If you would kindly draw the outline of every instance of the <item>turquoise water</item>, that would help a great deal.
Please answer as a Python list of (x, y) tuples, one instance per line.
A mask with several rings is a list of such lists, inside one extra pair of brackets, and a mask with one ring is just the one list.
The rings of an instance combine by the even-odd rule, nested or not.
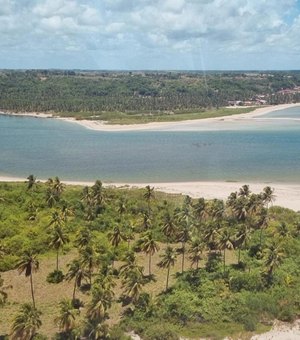
[[(58, 176), (64, 180), (86, 180), (93, 181), (98, 178), (104, 181), (121, 182), (145, 182), (215, 180), (235, 181), (294, 182), (300, 183), (300, 122), (276, 119), (269, 122), (257, 120), (242, 122), (237, 125), (239, 129), (229, 126), (228, 130), (214, 131), (120, 132), (108, 133), (89, 130), (75, 124), (49, 119), (0, 116), (0, 175), (26, 177), (32, 173), (39, 178)], [(275, 112), (265, 116), (278, 118), (283, 117), (300, 118), (300, 108)]]

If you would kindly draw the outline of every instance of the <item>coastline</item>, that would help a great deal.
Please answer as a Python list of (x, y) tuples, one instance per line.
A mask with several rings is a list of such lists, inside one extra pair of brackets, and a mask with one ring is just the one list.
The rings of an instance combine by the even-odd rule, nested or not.
[(41, 118), (51, 118), (71, 123), (76, 123), (88, 129), (96, 131), (109, 132), (143, 131), (166, 131), (174, 129), (177, 131), (190, 131), (194, 129), (196, 131), (201, 129), (201, 125), (204, 125), (208, 123), (219, 122), (238, 122), (243, 121), (261, 116), (271, 112), (277, 111), (300, 106), (299, 102), (294, 104), (287, 104), (273, 105), (261, 107), (258, 107), (251, 112), (218, 117), (179, 121), (173, 122), (155, 122), (139, 124), (123, 125), (117, 125), (108, 124), (104, 121), (88, 120), (77, 120), (71, 117), (59, 117), (46, 113), (31, 112), (15, 113), (7, 111), (1, 111), (5, 115), (19, 116)]
[[(211, 181), (207, 182), (203, 181), (199, 181), (195, 182), (174, 182), (166, 183), (168, 182), (158, 183), (102, 183), (105, 187), (128, 188), (144, 188), (147, 184), (159, 191), (172, 194), (179, 194), (188, 195), (194, 198), (204, 197), (206, 199), (226, 199), (230, 194), (232, 192), (238, 191), (241, 186), (248, 183), (252, 193), (258, 193), (262, 191), (264, 187), (269, 186), (274, 189), (275, 199), (272, 205), (276, 205), (291, 209), (295, 211), (300, 211), (300, 184), (284, 183), (268, 183), (258, 182), (260, 183), (252, 182), (225, 182)], [(0, 182), (25, 182), (26, 178), (20, 178), (9, 176), (0, 176)], [(94, 182), (84, 181), (67, 181), (61, 180), (64, 184), (71, 185), (90, 186), (94, 184)], [(42, 182), (46, 180), (38, 180)]]

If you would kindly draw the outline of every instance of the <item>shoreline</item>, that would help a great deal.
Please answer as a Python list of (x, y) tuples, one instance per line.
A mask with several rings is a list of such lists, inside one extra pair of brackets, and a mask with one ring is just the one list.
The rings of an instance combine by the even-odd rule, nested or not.
[(0, 114), (16, 116), (32, 117), (37, 118), (51, 118), (71, 123), (75, 123), (90, 130), (106, 132), (115, 132), (138, 131), (167, 131), (175, 128), (178, 131), (182, 131), (201, 130), (201, 125), (203, 124), (217, 122), (237, 122), (262, 116), (271, 112), (277, 111), (300, 106), (300, 103), (296, 103), (292, 104), (285, 104), (265, 106), (263, 107), (258, 107), (251, 112), (218, 117), (179, 121), (173, 122), (154, 122), (139, 124), (124, 125), (118, 124), (108, 124), (104, 121), (90, 120), (77, 120), (71, 117), (58, 117), (51, 114), (39, 112), (25, 112), (15, 113), (7, 111), (0, 111)]
[[(203, 181), (197, 181), (193, 182), (177, 182), (145, 183), (113, 183), (103, 182), (104, 187), (111, 187), (128, 189), (135, 188), (145, 188), (146, 184), (156, 189), (154, 190), (172, 194), (177, 194), (188, 195), (194, 198), (204, 197), (206, 199), (226, 199), (233, 192), (238, 191), (241, 186), (245, 184), (249, 185), (251, 192), (258, 193), (262, 191), (264, 187), (269, 186), (274, 189), (275, 199), (272, 205), (276, 205), (291, 209), (295, 211), (300, 211), (300, 184), (284, 183), (254, 182), (243, 181), (245, 182)], [(0, 182), (25, 182), (26, 178), (21, 178), (10, 176), (0, 176)], [(94, 182), (86, 181), (66, 181), (61, 179), (63, 183), (68, 185), (91, 186), (95, 183)], [(47, 180), (38, 180), (36, 181), (44, 182)]]

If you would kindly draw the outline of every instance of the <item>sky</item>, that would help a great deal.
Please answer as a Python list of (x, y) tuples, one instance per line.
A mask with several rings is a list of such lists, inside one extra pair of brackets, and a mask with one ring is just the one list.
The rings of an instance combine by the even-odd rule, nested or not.
[(300, 69), (300, 0), (77, 0), (0, 0), (0, 68), (34, 69), (41, 68), (120, 70), (281, 70)]

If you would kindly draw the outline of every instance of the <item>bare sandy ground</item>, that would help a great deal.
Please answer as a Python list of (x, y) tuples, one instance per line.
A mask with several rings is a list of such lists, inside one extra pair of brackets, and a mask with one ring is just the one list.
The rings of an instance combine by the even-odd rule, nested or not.
[[(253, 193), (258, 193), (262, 191), (264, 187), (269, 186), (275, 190), (275, 200), (273, 204), (292, 209), (296, 211), (300, 211), (300, 184), (270, 183), (221, 182), (181, 182), (159, 183), (104, 183), (104, 186), (108, 187), (127, 188), (144, 188), (147, 184), (159, 191), (168, 193), (188, 195), (194, 198), (203, 197), (207, 199), (212, 199), (216, 198), (221, 199), (226, 199), (230, 194), (232, 192), (238, 191), (241, 186), (249, 183), (250, 189)], [(26, 178), (20, 178), (0, 176), (0, 181), (11, 182), (25, 182)], [(94, 184), (93, 182), (75, 181), (63, 181), (65, 184), (89, 186)]]
[(82, 120), (77, 120), (74, 118), (59, 118), (47, 113), (29, 112), (20, 113), (4, 112), (2, 113), (18, 116), (28, 116), (42, 118), (53, 118), (72, 123), (75, 123), (92, 130), (109, 132), (144, 131), (168, 131), (172, 130), (181, 131), (201, 130), (202, 127), (210, 123), (223, 122), (225, 123), (230, 122), (239, 122), (258, 117), (274, 111), (300, 106), (300, 102), (295, 104), (287, 104), (259, 107), (252, 112), (241, 114), (236, 114), (228, 116), (211, 118), (200, 119), (171, 122), (156, 122), (143, 124), (121, 125), (111, 125), (104, 121)]

